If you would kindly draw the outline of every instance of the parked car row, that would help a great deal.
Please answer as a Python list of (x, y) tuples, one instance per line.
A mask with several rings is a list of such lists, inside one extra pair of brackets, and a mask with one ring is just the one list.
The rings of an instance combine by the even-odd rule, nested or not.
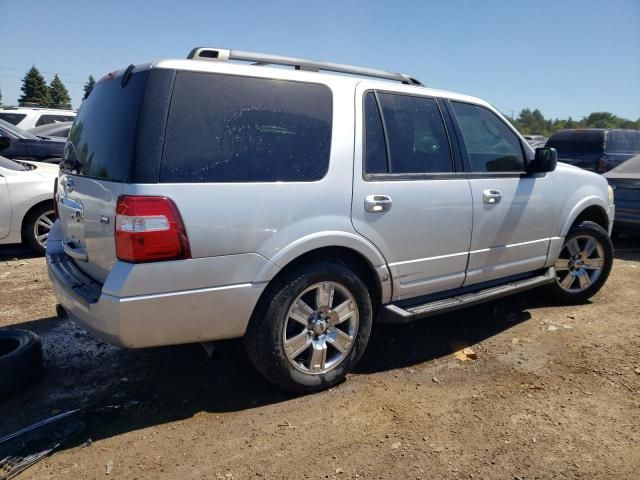
[(591, 171), (599, 173), (604, 173), (619, 165), (626, 160), (640, 153), (640, 131), (627, 129), (604, 129), (590, 128), (588, 129), (570, 129), (562, 130), (553, 134), (546, 143), (547, 147), (555, 148), (558, 153), (558, 160)]
[(0, 109), (0, 120), (3, 120), (24, 130), (28, 130), (37, 127), (55, 123), (73, 121), (77, 113), (71, 110), (55, 109), (39, 107), (6, 107)]
[(640, 131), (629, 129), (578, 128), (561, 130), (555, 133), (547, 140), (543, 135), (527, 135), (523, 136), (532, 147), (544, 146), (556, 149), (558, 156), (558, 161), (573, 165), (586, 170), (604, 174), (613, 188), (616, 206), (615, 225), (616, 232), (625, 231), (640, 231)]
[[(55, 122), (33, 128), (28, 132), (0, 120), (0, 152), (7, 158), (12, 158), (17, 160), (42, 161), (49, 163), (60, 163), (65, 140), (74, 122)], [(640, 132), (632, 130), (576, 129), (562, 131), (553, 135), (548, 144), (559, 151), (560, 160), (572, 164), (582, 166), (589, 148), (594, 152), (604, 152), (611, 155), (616, 155), (619, 160), (628, 157), (634, 149), (638, 149), (638, 140)], [(633, 231), (640, 231), (640, 154), (623, 162), (604, 175), (614, 188), (616, 203), (619, 207), (615, 217), (616, 232)], [(546, 141), (546, 137), (539, 135), (522, 135), (532, 147)], [(26, 181), (21, 188), (26, 189), (31, 188)], [(30, 170), (21, 166), (18, 170)]]

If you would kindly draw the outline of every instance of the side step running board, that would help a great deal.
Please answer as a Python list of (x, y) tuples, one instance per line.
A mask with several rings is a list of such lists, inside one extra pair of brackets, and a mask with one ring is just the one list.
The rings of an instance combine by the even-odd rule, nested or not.
[(418, 319), (467, 307), (513, 294), (554, 282), (555, 278), (555, 269), (551, 266), (544, 274), (533, 277), (483, 289), (477, 291), (443, 299), (436, 300), (422, 304), (404, 308), (394, 304), (386, 305), (380, 313), (379, 321), (385, 323), (405, 323)]

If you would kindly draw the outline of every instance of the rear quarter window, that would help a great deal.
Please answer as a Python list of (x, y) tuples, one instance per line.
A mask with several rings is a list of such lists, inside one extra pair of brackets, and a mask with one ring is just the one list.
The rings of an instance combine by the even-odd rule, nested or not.
[(10, 113), (6, 113), (2, 112), (1, 114), (0, 112), (0, 119), (5, 121), (13, 125), (17, 125), (19, 123), (26, 117), (26, 114)]
[(196, 72), (177, 72), (168, 120), (160, 176), (160, 182), (241, 182), (316, 181), (325, 176), (329, 164), (332, 122), (332, 93), (326, 85)]

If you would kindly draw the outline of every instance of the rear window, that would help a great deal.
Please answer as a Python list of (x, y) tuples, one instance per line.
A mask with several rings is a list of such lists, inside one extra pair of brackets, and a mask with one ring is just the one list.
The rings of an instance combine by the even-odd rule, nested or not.
[(136, 136), (139, 112), (149, 72), (149, 70), (132, 74), (130, 80), (122, 87), (121, 77), (98, 82), (83, 103), (71, 129), (65, 149), (62, 170), (80, 175), (113, 181), (123, 182), (128, 180), (135, 153)]
[(329, 163), (332, 121), (332, 94), (328, 87), (318, 84), (192, 72), (177, 72), (167, 126), (160, 176), (160, 182), (244, 182), (311, 181), (319, 180), (326, 174)]
[(5, 121), (13, 125), (16, 125), (26, 117), (26, 114), (12, 113), (6, 113), (2, 112), (1, 114), (0, 112), (0, 119)]
[(635, 131), (631, 130), (627, 131), (621, 130), (610, 130), (607, 136), (606, 153), (612, 153), (631, 154), (640, 153), (640, 131)]
[(554, 134), (547, 142), (545, 146), (555, 148), (559, 154), (570, 154), (600, 153), (603, 151), (604, 139), (604, 130), (565, 130)]

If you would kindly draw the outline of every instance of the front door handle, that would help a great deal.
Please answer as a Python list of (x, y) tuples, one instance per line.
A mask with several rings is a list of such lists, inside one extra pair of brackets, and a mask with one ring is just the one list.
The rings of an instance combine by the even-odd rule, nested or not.
[(502, 193), (498, 190), (492, 189), (488, 189), (483, 191), (483, 197), (484, 203), (489, 204), (495, 204), (499, 203), (502, 197)]
[(385, 195), (370, 195), (365, 198), (365, 208), (367, 212), (374, 213), (380, 213), (387, 212), (391, 209), (392, 205), (392, 200), (389, 196)]

